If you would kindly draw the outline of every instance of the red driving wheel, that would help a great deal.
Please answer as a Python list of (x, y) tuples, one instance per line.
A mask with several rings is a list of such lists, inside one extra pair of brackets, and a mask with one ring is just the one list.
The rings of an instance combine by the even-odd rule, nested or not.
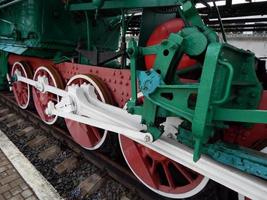
[[(27, 84), (19, 81), (15, 81), (12, 86), (12, 89), (17, 103), (20, 108), (25, 109), (29, 106), (31, 97), (30, 88), (31, 87)], [(31, 79), (33, 76), (32, 70), (28, 64), (24, 62), (17, 62), (13, 64), (11, 71), (11, 75), (12, 77), (16, 75), (16, 73), (23, 77)]]
[[(32, 89), (34, 104), (37, 111), (37, 112), (42, 120), (46, 123), (50, 125), (55, 123), (56, 122), (58, 117), (54, 115), (47, 115), (45, 111), (50, 101), (54, 102), (56, 104), (58, 103), (60, 99), (58, 95), (47, 92), (43, 92), (34, 87)], [(56, 69), (50, 66), (46, 67), (42, 66), (36, 69), (33, 79), (33, 80), (38, 81), (38, 79), (42, 79), (45, 83), (51, 86), (62, 89), (64, 88), (64, 85), (59, 73), (56, 70)]]
[(121, 147), (122, 152), (125, 159), (128, 165), (137, 178), (145, 185), (153, 191), (163, 196), (171, 198), (178, 198), (176, 199), (191, 197), (195, 195), (201, 191), (207, 184), (209, 179), (178, 163), (142, 145), (137, 143), (130, 139), (120, 134), (119, 140)]
[[(74, 140), (80, 145), (85, 148), (89, 150), (94, 150), (100, 148), (104, 143), (106, 139), (108, 132), (105, 130), (101, 129), (81, 123), (72, 120), (66, 119), (65, 120), (66, 124), (71, 135)], [(110, 104), (114, 103), (113, 102), (108, 90), (108, 89), (101, 80), (96, 77), (92, 75), (77, 75), (73, 77), (72, 77), (67, 84), (67, 90), (69, 86), (76, 85), (80, 86), (83, 84), (89, 84), (93, 86), (98, 99), (105, 103)]]
[[(147, 43), (147, 46), (151, 46), (159, 44), (165, 39), (167, 39), (171, 33), (176, 33), (180, 31), (184, 28), (184, 23), (182, 19), (178, 18), (174, 18), (160, 25), (154, 30), (149, 39)], [(196, 64), (196, 62), (195, 60), (190, 58), (188, 55), (184, 54), (180, 62), (181, 63), (177, 65), (177, 69), (181, 70), (182, 69), (189, 67)], [(151, 69), (153, 67), (156, 57), (156, 55), (148, 55), (146, 56), (145, 57), (145, 61), (146, 67), (147, 69)]]
[[(170, 198), (181, 199), (191, 197), (197, 194), (203, 190), (206, 186), (209, 180), (210, 179), (178, 163), (148, 148), (122, 135), (119, 135), (119, 141), (122, 153), (126, 162), (131, 170), (134, 174), (143, 184), (156, 193), (162, 196)], [(175, 118), (171, 124), (178, 126), (181, 122), (180, 118)], [(139, 103), (143, 102), (142, 95), (139, 99)], [(166, 118), (166, 123), (170, 119), (175, 117)], [(167, 135), (172, 134), (168, 132), (162, 134)]]

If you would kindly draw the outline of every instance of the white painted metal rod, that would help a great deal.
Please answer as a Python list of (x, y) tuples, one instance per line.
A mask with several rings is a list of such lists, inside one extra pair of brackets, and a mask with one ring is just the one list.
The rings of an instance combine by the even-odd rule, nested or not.
[(153, 140), (153, 138), (151, 134), (149, 133), (144, 133), (139, 131), (131, 130), (131, 129), (119, 126), (117, 126), (113, 124), (105, 122), (102, 122), (91, 118), (85, 117), (71, 113), (60, 112), (54, 109), (53, 111), (53, 109), (51, 110), (53, 114), (58, 116), (76, 121), (92, 126), (99, 128), (117, 133), (120, 133), (125, 136), (139, 141), (148, 142), (152, 142)]

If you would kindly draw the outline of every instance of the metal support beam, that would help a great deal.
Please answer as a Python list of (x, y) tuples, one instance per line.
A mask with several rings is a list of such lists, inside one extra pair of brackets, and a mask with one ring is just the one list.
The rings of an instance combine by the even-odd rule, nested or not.
[(74, 11), (89, 10), (102, 9), (100, 10), (115, 9), (124, 9), (139, 8), (166, 7), (171, 6), (175, 6), (180, 5), (179, 0), (167, 0), (163, 1), (151, 0), (142, 1), (144, 0), (134, 0), (136, 1), (128, 0), (121, 1), (117, 0), (112, 0), (114, 1), (104, 1), (102, 6), (99, 8), (98, 6), (93, 3), (74, 3), (69, 5), (69, 10)]
[[(233, 5), (230, 7), (226, 5), (224, 6), (219, 6), (220, 12), (222, 18), (231, 17), (249, 16), (256, 15), (266, 15), (267, 13), (267, 3), (265, 2), (256, 2), (254, 3), (249, 3), (237, 4)], [(202, 14), (208, 14), (208, 18), (217, 18), (216, 8), (212, 8), (210, 11), (209, 8), (202, 8), (198, 11)]]

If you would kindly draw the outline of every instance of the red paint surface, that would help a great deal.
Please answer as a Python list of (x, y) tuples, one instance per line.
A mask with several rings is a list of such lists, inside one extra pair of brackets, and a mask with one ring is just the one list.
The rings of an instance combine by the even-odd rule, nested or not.
[[(184, 28), (184, 24), (183, 20), (178, 18), (174, 18), (158, 26), (154, 31), (150, 37), (147, 43), (147, 46), (151, 46), (159, 44), (165, 39), (167, 39), (170, 35), (172, 33), (176, 33), (183, 29)], [(196, 64), (196, 61), (190, 58), (185, 54), (184, 54), (180, 63), (177, 67), (177, 69), (183, 69), (193, 65)], [(148, 55), (146, 56), (145, 57), (145, 61), (146, 67), (147, 69), (151, 69), (153, 67), (156, 57), (156, 55)]]
[[(246, 128), (241, 126), (233, 126), (227, 130), (224, 136), (224, 140), (228, 142), (238, 144), (247, 147), (252, 147), (257, 149), (257, 145), (259, 141), (267, 140), (267, 125), (265, 124), (256, 124), (250, 128)], [(264, 91), (263, 94), (262, 99), (260, 103), (259, 109), (263, 110), (267, 110), (267, 91)], [(262, 150), (260, 149), (258, 149), (258, 150)]]
[(57, 69), (60, 74), (65, 86), (69, 79), (75, 75), (80, 74), (88, 75), (89, 74), (94, 75), (102, 80), (108, 88), (111, 93), (112, 93), (112, 97), (115, 102), (119, 107), (123, 107), (127, 101), (131, 98), (130, 74), (130, 70), (126, 69), (112, 69), (103, 67), (95, 66), (82, 65), (82, 64), (69, 63), (53, 64), (53, 61), (37, 58), (29, 57), (25, 57), (14, 55), (9, 55), (9, 63), (11, 67), (15, 61), (26, 61), (32, 68), (34, 73), (39, 66), (52, 66)]

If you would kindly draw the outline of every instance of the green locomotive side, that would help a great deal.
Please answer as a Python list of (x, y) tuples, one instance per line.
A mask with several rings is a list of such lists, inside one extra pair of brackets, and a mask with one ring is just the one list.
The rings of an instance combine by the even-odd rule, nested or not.
[[(61, 57), (73, 56), (78, 58), (80, 54), (75, 50), (114, 51), (118, 49), (120, 34), (120, 26), (117, 24), (122, 20), (120, 16), (116, 14), (111, 16), (101, 15), (95, 16), (95, 12), (83, 11), (71, 12), (66, 9), (62, 0), (25, 0), (9, 5), (14, 1), (2, 0), (0, 3), (0, 59), (1, 66), (0, 75), (0, 90), (6, 85), (5, 78), (7, 71), (7, 64), (8, 53), (37, 57), (47, 58), (50, 59), (54, 58), (61, 61)], [(79, 62), (83, 62), (91, 65), (90, 59), (80, 59)]]
[[(109, 18), (101, 17), (94, 22), (93, 23), (94, 13), (86, 13), (86, 18), (83, 12), (72, 13), (66, 10), (61, 0), (26, 0), (10, 6), (0, 9), (0, 49), (13, 53), (22, 54), (30, 48), (40, 48), (44, 50), (48, 49), (51, 50), (70, 51), (77, 47), (78, 42), (82, 43), (88, 40), (88, 32), (91, 32), (90, 40), (91, 48), (103, 48), (105, 39), (106, 39), (109, 21), (115, 19)], [(108, 46), (114, 49), (118, 48), (119, 29), (115, 34), (115, 35)], [(45, 57), (50, 56), (43, 53), (37, 56)], [(10, 49), (6, 47), (10, 45)]]

